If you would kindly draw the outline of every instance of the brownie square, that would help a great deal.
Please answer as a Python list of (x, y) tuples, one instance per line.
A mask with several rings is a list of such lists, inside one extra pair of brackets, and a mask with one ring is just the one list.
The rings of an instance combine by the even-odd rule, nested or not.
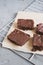
[(17, 23), (17, 27), (20, 29), (27, 30), (28, 29), (32, 30), (34, 27), (34, 21), (31, 19), (18, 19)]
[(37, 34), (34, 34), (33, 37), (33, 46), (41, 46), (41, 36)]
[(42, 42), (42, 40), (41, 35), (37, 34), (34, 34), (33, 37), (32, 43), (33, 47), (32, 51), (41, 50), (43, 49)]
[(7, 37), (10, 41), (16, 44), (21, 46), (25, 44), (29, 39), (30, 37), (31, 36), (19, 30), (15, 29), (14, 31), (10, 33)]
[(36, 33), (43, 35), (43, 23), (41, 23), (37, 25), (36, 28)]

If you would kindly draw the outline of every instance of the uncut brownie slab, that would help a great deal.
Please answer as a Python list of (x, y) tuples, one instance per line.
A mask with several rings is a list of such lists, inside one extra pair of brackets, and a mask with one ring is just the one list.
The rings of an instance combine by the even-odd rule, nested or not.
[(19, 30), (15, 29), (14, 31), (10, 33), (7, 37), (10, 41), (16, 44), (21, 46), (25, 44), (29, 39), (30, 37), (31, 36)]
[(18, 19), (17, 23), (17, 27), (20, 29), (27, 30), (28, 29), (32, 30), (34, 27), (34, 21), (31, 19)]
[(36, 28), (36, 33), (43, 35), (43, 23), (41, 23), (37, 25)]
[(32, 51), (33, 50), (34, 51), (39, 50), (43, 50), (43, 35), (35, 34), (33, 36), (33, 41), (32, 39), (33, 43), (32, 41), (33, 47)]

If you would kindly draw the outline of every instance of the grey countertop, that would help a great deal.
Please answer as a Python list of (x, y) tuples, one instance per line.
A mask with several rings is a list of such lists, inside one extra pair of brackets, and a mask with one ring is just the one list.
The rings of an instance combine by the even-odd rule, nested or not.
[[(6, 35), (15, 17), (15, 18), (18, 11), (35, 11), (35, 12), (40, 12), (43, 13), (43, 0), (0, 0), (0, 43), (2, 44), (2, 42), (6, 34)], [(0, 47), (0, 65), (32, 65), (35, 64), (35, 65), (42, 65), (43, 64), (43, 56), (40, 55), (34, 55), (33, 58), (31, 59), (31, 62), (29, 60), (31, 57), (33, 55), (31, 53), (24, 53), (24, 52), (16, 51), (17, 52), (17, 54), (14, 53), (13, 52), (15, 52), (15, 50), (13, 50), (13, 52), (10, 50)], [(21, 58), (23, 56), (23, 58)], [(17, 54), (19, 54), (17, 55)], [(33, 62), (31, 63), (31, 62)], [(32, 64), (32, 63), (34, 63)], [(19, 56), (18, 56), (19, 55)], [(20, 56), (21, 56), (21, 57)], [(13, 64), (12, 64), (13, 63)]]

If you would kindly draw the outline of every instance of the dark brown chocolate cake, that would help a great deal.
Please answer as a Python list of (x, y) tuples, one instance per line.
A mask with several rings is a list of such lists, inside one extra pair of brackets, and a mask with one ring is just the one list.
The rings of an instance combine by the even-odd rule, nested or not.
[(43, 35), (43, 23), (41, 23), (37, 25), (36, 28), (36, 33)]
[(33, 50), (34, 51), (39, 50), (43, 50), (43, 36), (38, 34), (34, 34), (33, 37), (33, 41), (32, 39), (33, 43), (32, 41), (33, 47), (32, 51)]
[(20, 29), (27, 30), (28, 29), (32, 30), (34, 27), (34, 21), (31, 19), (18, 19), (17, 23), (17, 27)]
[(22, 46), (23, 45), (29, 40), (30, 37), (31, 36), (19, 30), (15, 29), (14, 31), (9, 34), (7, 38), (12, 42), (17, 44), (18, 45)]

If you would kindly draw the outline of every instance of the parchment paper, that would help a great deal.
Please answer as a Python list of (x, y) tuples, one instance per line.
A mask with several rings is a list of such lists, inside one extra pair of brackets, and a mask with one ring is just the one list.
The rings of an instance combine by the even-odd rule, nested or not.
[[(28, 11), (30, 12), (21, 11), (19, 12), (18, 13), (15, 19), (15, 20), (12, 25), (9, 31), (8, 32), (8, 33), (5, 38), (2, 44), (3, 47), (6, 47), (11, 49), (15, 49), (21, 51), (34, 53), (41, 54), (43, 55), (43, 51), (39, 51), (33, 52), (31, 51), (32, 47), (31, 40), (27, 42), (22, 46), (19, 46), (14, 43), (13, 43), (7, 39), (7, 37), (16, 27), (17, 29), (17, 20), (20, 19), (33, 19), (34, 21), (34, 27), (39, 23), (43, 23), (43, 13), (38, 13), (32, 12)], [(24, 30), (26, 31), (21, 30), (24, 32), (28, 34), (30, 34), (31, 37), (33, 37), (34, 32), (35, 34), (34, 30)]]

